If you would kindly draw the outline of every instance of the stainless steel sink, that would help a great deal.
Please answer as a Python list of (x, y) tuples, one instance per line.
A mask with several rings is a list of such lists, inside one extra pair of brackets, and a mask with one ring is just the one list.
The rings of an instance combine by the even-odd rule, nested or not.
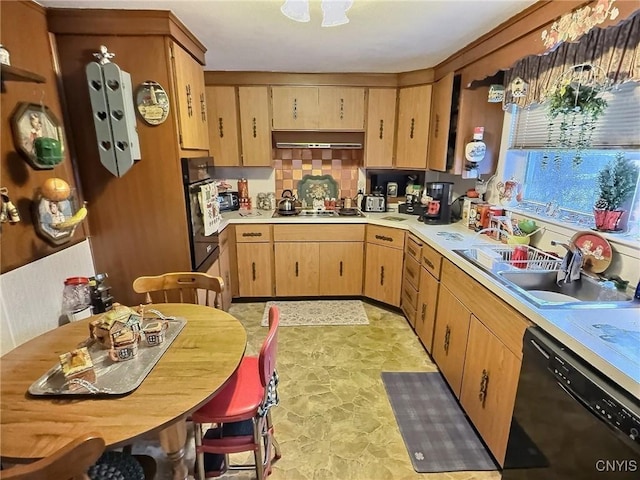
[(617, 307), (635, 307), (639, 306), (631, 296), (617, 290), (612, 290), (602, 286), (602, 282), (582, 274), (580, 279), (569, 283), (557, 282), (557, 271), (528, 271), (501, 271), (496, 274), (506, 285), (512, 288), (530, 302), (539, 307), (582, 307), (592, 308), (600, 306), (608, 306), (613, 304)]
[(538, 308), (600, 308), (623, 307), (640, 308), (640, 302), (634, 300), (632, 296), (620, 291), (607, 289), (598, 280), (582, 274), (580, 279), (569, 283), (557, 282), (560, 260), (549, 256), (529, 246), (529, 260), (525, 262), (512, 261), (510, 246), (487, 245), (463, 250), (453, 250), (458, 254), (516, 293), (522, 298)]

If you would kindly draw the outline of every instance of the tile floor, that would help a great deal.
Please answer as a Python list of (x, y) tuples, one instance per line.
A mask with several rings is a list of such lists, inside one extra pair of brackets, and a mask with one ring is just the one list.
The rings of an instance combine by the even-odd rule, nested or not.
[[(414, 471), (385, 392), (380, 376), (381, 371), (432, 371), (436, 369), (404, 317), (392, 311), (365, 302), (370, 324), (365, 326), (280, 327), (278, 358), (280, 405), (273, 410), (276, 437), (281, 445), (282, 457), (275, 465), (270, 480), (393, 480), (398, 479), (449, 480), (498, 480), (499, 472), (461, 472), (430, 474), (419, 474)], [(248, 354), (256, 354), (267, 330), (260, 325), (265, 303), (238, 303), (231, 306), (230, 313), (242, 321), (249, 335)], [(249, 472), (235, 472), (219, 478), (245, 480), (256, 477)], [(171, 478), (169, 472), (163, 471), (167, 464), (158, 457), (160, 469), (156, 479)], [(187, 452), (187, 461), (193, 466), (193, 449)]]

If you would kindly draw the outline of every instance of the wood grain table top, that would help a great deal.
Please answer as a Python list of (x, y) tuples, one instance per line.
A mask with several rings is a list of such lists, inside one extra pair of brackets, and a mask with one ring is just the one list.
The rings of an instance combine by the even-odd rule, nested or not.
[(85, 433), (98, 431), (105, 440), (107, 447), (118, 447), (144, 434), (156, 431), (193, 412), (211, 398), (225, 383), (236, 370), (245, 352), (247, 336), (244, 328), (238, 320), (224, 311), (199, 305), (181, 304), (154, 304), (155, 308), (164, 314), (186, 318), (187, 324), (139, 387), (127, 396), (93, 396), (35, 397), (27, 393), (29, 386), (57, 363), (59, 355), (76, 348), (77, 344), (88, 337), (89, 330), (88, 323), (96, 317), (65, 325), (41, 335), (23, 344), (0, 358), (0, 457), (10, 461), (29, 461), (49, 455), (70, 441)]

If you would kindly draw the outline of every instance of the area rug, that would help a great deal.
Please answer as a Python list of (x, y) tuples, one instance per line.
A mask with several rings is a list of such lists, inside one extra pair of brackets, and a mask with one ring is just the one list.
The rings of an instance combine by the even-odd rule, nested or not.
[(499, 470), (481, 441), (439, 372), (382, 372), (382, 379), (397, 422), (414, 468), (419, 473), (463, 471), (476, 471)]
[(268, 326), (268, 312), (272, 305), (278, 306), (280, 311), (280, 326), (319, 326), (342, 325), (365, 325), (369, 323), (362, 301), (358, 300), (311, 300), (307, 301), (270, 301), (266, 303), (261, 325)]

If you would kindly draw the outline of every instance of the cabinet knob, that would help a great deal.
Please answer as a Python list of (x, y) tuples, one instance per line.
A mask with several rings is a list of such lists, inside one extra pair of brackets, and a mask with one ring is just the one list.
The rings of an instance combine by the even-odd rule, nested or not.
[(218, 120), (219, 128), (218, 126), (219, 132), (219, 137), (222, 138), (224, 137), (223, 118), (221, 117), (220, 116)]
[(339, 264), (339, 274), (342, 278), (343, 274), (343, 261), (340, 261)]
[(444, 341), (444, 345), (443, 345), (445, 353), (448, 354), (448, 352), (450, 340), (451, 329), (450, 329), (449, 325), (447, 325), (445, 331)]
[(380, 271), (380, 285), (383, 286), (384, 284), (384, 266), (381, 266)]
[(438, 136), (439, 130), (439, 120), (440, 122), (439, 114), (436, 113), (435, 118), (435, 128), (434, 135), (437, 139)]
[(256, 138), (257, 136), (257, 124), (256, 117), (253, 117), (252, 122), (252, 130), (253, 138)]
[(297, 104), (297, 98), (294, 98), (293, 101), (293, 108), (292, 115), (293, 113), (293, 118), (295, 121), (298, 117)]
[(379, 135), (379, 139), (383, 139), (384, 133), (384, 120), (382, 119), (380, 120)]
[(421, 314), (421, 318), (423, 322), (425, 321), (426, 313), (427, 304), (425, 303), (422, 304)]
[(344, 99), (342, 98), (340, 98), (340, 120), (343, 120), (344, 118)]
[(413, 139), (414, 137), (415, 119), (413, 118), (411, 119), (410, 132), (410, 138)]
[(256, 281), (256, 263), (254, 262), (252, 262), (252, 275), (253, 281)]
[(483, 408), (485, 403), (488, 385), (489, 378), (488, 373), (486, 369), (483, 369), (481, 378), (479, 395), (479, 399), (482, 404)]
[(207, 118), (206, 117), (206, 104), (205, 97), (204, 93), (201, 93), (200, 96), (201, 116), (201, 118), (202, 122), (206, 122)]
[(299, 275), (299, 264), (297, 260), (295, 263), (295, 276), (298, 277)]

